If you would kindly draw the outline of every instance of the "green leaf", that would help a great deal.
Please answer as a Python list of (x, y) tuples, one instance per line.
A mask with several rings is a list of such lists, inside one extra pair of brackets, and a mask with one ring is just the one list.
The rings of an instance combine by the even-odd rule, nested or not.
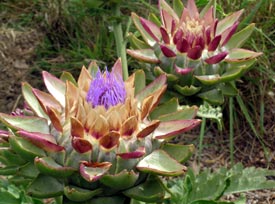
[(249, 67), (250, 67), (255, 63), (256, 59), (252, 59), (250, 60), (245, 62), (235, 63), (230, 64), (230, 66), (226, 69), (225, 73), (221, 76), (221, 82), (228, 82), (233, 81), (239, 78), (247, 71), (248, 71)]
[(0, 175), (12, 175), (17, 173), (19, 169), (19, 167), (15, 166), (11, 167), (1, 167), (0, 170)]
[(75, 79), (71, 73), (64, 71), (63, 71), (61, 76), (60, 79), (64, 82), (69, 81), (73, 83), (73, 84), (77, 86), (77, 83)]
[(225, 46), (227, 49), (231, 49), (239, 47), (241, 47), (250, 36), (252, 33), (255, 27), (255, 24), (253, 23), (249, 25), (237, 33), (235, 33), (227, 43)]
[(235, 193), (247, 192), (250, 191), (264, 189), (275, 189), (275, 180), (267, 180), (267, 176), (275, 176), (275, 171), (266, 169), (252, 167), (244, 168), (241, 164), (237, 164), (230, 169), (223, 168), (217, 169), (214, 173), (209, 169), (207, 169), (197, 175), (195, 175), (190, 169), (185, 177), (185, 181), (181, 178), (174, 179), (168, 181), (167, 186), (172, 194), (171, 199), (171, 203), (179, 203), (198, 204), (202, 203), (219, 204), (225, 203), (219, 200), (224, 195)]
[[(208, 2), (206, 6), (204, 7), (200, 13), (200, 18), (202, 18), (202, 20), (208, 10), (212, 7), (210, 6), (213, 6), (214, 2), (214, 0), (208, 0)], [(213, 12), (215, 12), (214, 10)]]
[(100, 180), (100, 182), (107, 186), (117, 190), (121, 190), (126, 189), (130, 187), (134, 186), (134, 185), (138, 178), (139, 174), (135, 173), (134, 171), (130, 171), (124, 170), (125, 171), (121, 171), (119, 174), (113, 175), (108, 174), (103, 176)]
[(45, 71), (42, 72), (43, 76), (44, 82), (46, 86), (47, 89), (56, 100), (59, 101), (62, 106), (65, 107), (65, 97), (66, 87), (65, 83), (61, 80), (57, 78), (51, 74)]
[(173, 0), (173, 8), (177, 15), (177, 16), (181, 17), (184, 7), (184, 6), (181, 0)]
[(36, 156), (40, 156), (41, 157), (45, 156), (45, 152), (41, 149), (34, 145), (28, 141), (24, 139), (15, 136), (11, 136), (9, 140), (11, 146), (14, 151), (20, 155), (25, 159), (29, 161), (33, 161), (33, 160)]
[(231, 49), (225, 60), (227, 62), (240, 62), (245, 61), (243, 62), (250, 60), (248, 59), (253, 59), (261, 55), (262, 55), (262, 53), (256, 52), (249, 50), (238, 48), (233, 48), (235, 49)]
[(153, 110), (150, 115), (151, 119), (158, 119), (160, 116), (175, 112), (175, 110), (176, 112), (179, 106), (178, 99), (176, 98), (172, 98), (172, 99), (160, 105)]
[(231, 84), (233, 83), (221, 83), (219, 86), (219, 87), (221, 90), (223, 94), (223, 95), (228, 96), (236, 96), (238, 93), (238, 89), (233, 85)]
[(162, 23), (159, 19), (154, 13), (150, 13), (148, 17), (148, 20), (154, 23), (158, 26), (160, 26), (158, 27), (162, 26)]
[(25, 178), (32, 178), (32, 179), (37, 177), (39, 173), (39, 172), (32, 162), (30, 162), (25, 165), (21, 167), (20, 168), (18, 172), (18, 175), (23, 176)]
[(138, 30), (142, 36), (145, 42), (150, 46), (154, 46), (156, 43), (156, 42), (146, 30), (145, 30), (140, 21), (140, 17), (134, 13), (133, 12), (131, 16), (135, 26)]
[(15, 198), (13, 195), (8, 192), (0, 192), (0, 199), (1, 197), (0, 202), (0, 204), (21, 204), (21, 201), (20, 200)]
[(132, 33), (130, 33), (127, 37), (128, 41), (129, 40), (131, 47), (131, 48), (136, 49), (146, 49), (150, 48), (145, 42), (139, 39)]
[(193, 95), (197, 93), (201, 90), (201, 87), (196, 87), (192, 85), (190, 86), (185, 86), (183, 87), (179, 85), (174, 85), (175, 90), (176, 90), (181, 94), (185, 96), (189, 96)]
[(216, 74), (217, 75), (209, 75), (199, 76), (195, 76), (195, 78), (196, 78), (203, 84), (208, 86), (213, 85), (219, 83), (221, 79), (220, 75)]
[(11, 127), (17, 130), (20, 129), (25, 130), (31, 132), (38, 132), (46, 134), (49, 134), (49, 127), (46, 119), (44, 118), (37, 117), (31, 116), (14, 116), (2, 113), (0, 113), (0, 118), (3, 123), (9, 127)]
[(28, 194), (34, 197), (41, 198), (48, 198), (55, 197), (59, 196), (63, 194), (64, 186), (59, 180), (53, 177), (40, 174), (36, 179), (32, 182), (27, 191)]
[(183, 145), (179, 144), (165, 143), (161, 149), (162, 149), (166, 152), (173, 158), (179, 162), (182, 163), (187, 161), (193, 154), (195, 150), (195, 149), (194, 145)]
[(213, 105), (220, 105), (224, 103), (224, 97), (221, 90), (216, 89), (212, 89), (212, 90), (198, 94), (199, 97)]
[(35, 165), (40, 172), (46, 175), (48, 175), (60, 178), (61, 177), (63, 178), (71, 175), (77, 170), (71, 167), (65, 167), (60, 165), (50, 157), (43, 157), (41, 158), (35, 158)]
[(135, 95), (141, 91), (141, 90), (145, 88), (146, 84), (146, 80), (144, 71), (143, 70), (139, 70), (135, 72), (135, 80), (134, 84), (135, 90)]
[(152, 203), (157, 202), (161, 202), (164, 198), (165, 194), (165, 190), (163, 188), (161, 181), (156, 177), (151, 177), (144, 183), (140, 184), (135, 187), (125, 191), (122, 193), (129, 197), (139, 201), (147, 202)]
[(266, 189), (275, 189), (275, 180), (269, 180), (268, 181), (267, 176), (275, 176), (275, 170), (271, 170), (260, 168), (252, 167), (244, 168), (241, 164), (237, 164), (227, 173), (230, 177), (230, 182), (231, 180), (229, 187), (225, 190), (225, 194), (229, 194), (238, 193), (257, 190)]
[(180, 175), (184, 173), (186, 169), (186, 167), (177, 162), (177, 161), (164, 151), (162, 150), (155, 150), (140, 161), (137, 165), (137, 169), (143, 172), (156, 174), (168, 176), (175, 176)]
[(220, 35), (221, 34), (227, 29), (233, 25), (237, 20), (238, 22), (238, 20), (242, 14), (244, 10), (243, 9), (233, 13), (220, 21), (219, 22), (217, 26), (216, 33), (216, 35)]
[(23, 83), (22, 84), (22, 93), (24, 97), (25, 100), (32, 110), (40, 117), (44, 118), (49, 119), (48, 115), (45, 113), (40, 104), (35, 95), (33, 94), (31, 85), (25, 82)]
[(162, 88), (163, 88), (163, 87), (166, 83), (166, 77), (165, 75), (161, 75), (152, 82), (147, 86), (140, 92), (136, 95), (137, 100), (140, 101), (144, 100), (146, 97), (152, 94)]
[(155, 64), (159, 63), (159, 60), (152, 49), (143, 49), (133, 50), (127, 49), (127, 54), (128, 54), (134, 58), (135, 58), (141, 61), (153, 64)]
[(22, 165), (28, 162), (26, 161), (19, 155), (15, 153), (12, 149), (7, 147), (8, 148), (0, 148), (0, 162), (6, 165), (7, 166), (15, 166)]
[(157, 119), (161, 121), (161, 122), (165, 122), (173, 120), (185, 120), (192, 119), (196, 116), (198, 108), (196, 106), (192, 106), (192, 107), (183, 108), (182, 110), (179, 110), (175, 112), (169, 113), (171, 114), (162, 115)]
[(99, 194), (102, 193), (102, 189), (91, 190), (85, 189), (75, 186), (66, 186), (64, 189), (64, 193), (67, 198), (72, 201), (79, 202), (81, 202), (86, 201)]
[(167, 73), (164, 71), (158, 66), (157, 65), (154, 69), (154, 73), (156, 76), (160, 76), (161, 74), (165, 74), (167, 78), (167, 80), (168, 82), (173, 83), (179, 79), (178, 76), (177, 76), (173, 74)]
[[(110, 197), (102, 197), (92, 198), (92, 199), (85, 202), (85, 201), (80, 203), (83, 204), (121, 204), (125, 203), (125, 196), (114, 196)], [(76, 204), (74, 200), (74, 202), (73, 202), (68, 201), (64, 202), (64, 204)]]

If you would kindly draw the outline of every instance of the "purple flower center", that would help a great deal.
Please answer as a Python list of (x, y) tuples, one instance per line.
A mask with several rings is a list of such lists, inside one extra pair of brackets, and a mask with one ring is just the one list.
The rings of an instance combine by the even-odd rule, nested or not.
[(111, 106), (114, 106), (120, 103), (124, 103), (126, 98), (126, 92), (124, 84), (122, 77), (118, 76), (113, 73), (106, 70), (105, 74), (102, 74), (99, 69), (98, 71), (95, 78), (91, 82), (89, 90), (86, 97), (87, 102), (92, 103), (90, 104), (94, 107), (102, 105), (103, 106), (107, 109)]

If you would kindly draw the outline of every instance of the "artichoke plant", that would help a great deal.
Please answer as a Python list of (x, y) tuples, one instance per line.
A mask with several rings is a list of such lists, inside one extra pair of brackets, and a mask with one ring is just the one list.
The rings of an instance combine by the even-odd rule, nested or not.
[(234, 82), (245, 73), (261, 53), (251, 51), (246, 49), (240, 48), (251, 34), (254, 28), (253, 23), (236, 33), (239, 23), (239, 19), (244, 10), (241, 10), (233, 13), (220, 20), (215, 17), (216, 12), (212, 0), (199, 12), (194, 0), (187, 0), (186, 8), (180, 0), (173, 0), (173, 8), (164, 0), (159, 0), (158, 7), (159, 7), (160, 19), (151, 13), (149, 20), (132, 13), (132, 19), (142, 38), (141, 40), (138, 35), (130, 34), (129, 37), (132, 48), (127, 50), (128, 54), (141, 61), (157, 65), (153, 70), (155, 75), (166, 74), (168, 78), (168, 83), (173, 91), (178, 94), (188, 102), (200, 104), (205, 101), (213, 105), (220, 105), (224, 103), (224, 96), (235, 96), (237, 92)]
[(159, 175), (166, 176), (176, 176), (185, 173), (186, 167), (180, 163), (186, 160), (191, 154), (194, 148), (192, 145), (169, 144), (168, 140), (174, 136), (189, 130), (198, 125), (201, 121), (195, 118), (197, 108), (181, 109), (176, 98), (159, 105), (160, 99), (166, 89), (166, 75), (161, 75), (146, 87), (145, 80), (145, 75), (143, 71), (137, 71), (124, 82), (122, 78), (121, 60), (117, 60), (111, 71), (100, 71), (95, 62), (91, 63), (88, 68), (83, 67), (77, 82), (70, 73), (64, 72), (60, 79), (43, 70), (43, 80), (49, 93), (33, 88), (26, 81), (22, 85), (22, 91), (26, 104), (24, 109), (10, 114), (0, 113), (0, 119), (8, 129), (0, 131), (0, 175), (10, 175), (9, 179), (15, 183), (26, 185), (28, 195), (40, 198), (46, 198), (57, 197), (65, 203), (128, 203), (132, 199), (147, 202), (159, 202), (166, 198), (165, 189), (162, 184)]

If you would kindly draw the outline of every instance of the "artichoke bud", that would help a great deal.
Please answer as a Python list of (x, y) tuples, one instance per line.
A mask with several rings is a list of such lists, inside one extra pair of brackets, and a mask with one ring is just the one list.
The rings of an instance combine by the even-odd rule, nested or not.
[[(162, 149), (163, 145), (171, 138), (195, 127), (201, 122), (195, 118), (197, 107), (190, 107), (185, 115), (179, 108), (178, 101), (174, 99), (163, 104), (159, 105), (160, 99), (166, 89), (166, 75), (161, 75), (145, 87), (145, 75), (143, 71), (136, 72), (124, 82), (122, 78), (121, 60), (119, 59), (114, 65), (111, 71), (106, 70), (102, 73), (93, 61), (90, 66), (91, 70), (83, 67), (77, 82), (68, 72), (59, 79), (47, 72), (43, 71), (43, 79), (48, 92), (44, 92), (31, 87), (28, 83), (22, 83), (22, 90), (25, 101), (33, 115), (11, 114), (0, 113), (1, 120), (11, 131), (0, 131), (1, 143), (6, 145), (7, 149), (0, 152), (4, 167), (0, 173), (12, 167), (21, 168), (22, 165), (29, 164), (37, 173), (32, 177), (28, 191), (32, 196), (41, 198), (54, 197), (62, 195), (73, 201), (79, 202), (107, 197), (116, 199), (120, 196), (134, 198), (143, 201), (148, 201), (148, 194), (140, 195), (138, 189), (140, 185), (147, 186), (146, 182), (152, 183), (152, 178), (147, 175), (158, 175), (171, 176), (182, 175), (187, 168), (178, 162), (190, 155), (193, 150), (187, 148), (183, 151), (178, 148), (179, 154), (175, 157), (173, 151)], [(154, 185), (162, 192), (155, 195), (155, 200), (164, 199), (164, 191), (159, 181)], [(10, 157), (17, 158), (19, 163), (9, 161)]]
[(130, 35), (132, 48), (127, 50), (128, 54), (140, 61), (158, 65), (156, 76), (162, 72), (166, 73), (168, 80), (172, 81), (169, 87), (169, 91), (180, 93), (185, 98), (187, 103), (191, 103), (195, 95), (201, 101), (206, 101), (212, 105), (222, 105), (224, 101), (224, 96), (232, 96), (236, 95), (236, 89), (233, 84), (237, 79), (243, 75), (262, 53), (252, 51), (240, 48), (245, 42), (251, 34), (254, 28), (254, 24), (249, 25), (243, 29), (237, 32), (240, 18), (244, 10), (235, 12), (221, 20), (215, 17), (215, 12), (212, 0), (210, 1), (201, 12), (199, 12), (194, 0), (187, 0), (186, 8), (179, 0), (177, 8), (173, 8), (164, 0), (159, 0), (159, 4), (160, 21), (154, 14), (150, 15), (151, 19), (147, 20), (139, 16), (135, 13), (132, 13), (132, 20), (143, 39), (139, 39), (133, 35)]

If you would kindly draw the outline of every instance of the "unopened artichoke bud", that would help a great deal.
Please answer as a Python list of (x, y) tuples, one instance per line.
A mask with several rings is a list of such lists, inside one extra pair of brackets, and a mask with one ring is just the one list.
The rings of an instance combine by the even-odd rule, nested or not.
[(133, 48), (127, 50), (128, 54), (141, 61), (158, 65), (154, 70), (155, 75), (166, 74), (171, 85), (171, 90), (181, 94), (186, 99), (192, 99), (194, 102), (194, 96), (201, 100), (206, 101), (214, 105), (221, 105), (224, 101), (224, 96), (235, 96), (238, 92), (233, 82), (243, 75), (262, 53), (255, 52), (245, 49), (240, 48), (251, 34), (254, 28), (253, 23), (236, 33), (239, 23), (239, 19), (244, 10), (241, 10), (233, 13), (220, 20), (215, 17), (215, 11), (211, 1), (199, 12), (194, 0), (188, 0), (185, 8), (180, 0), (174, 0), (174, 9), (164, 0), (159, 0), (159, 5), (160, 20), (152, 13), (149, 20), (132, 13), (132, 19), (143, 40), (139, 39), (133, 34), (128, 35)]
[(77, 81), (68, 72), (64, 72), (60, 79), (47, 72), (43, 71), (43, 77), (48, 93), (31, 87), (28, 83), (22, 83), (22, 90), (24, 99), (33, 113), (33, 116), (18, 114), (0, 114), (1, 121), (8, 127), (9, 131), (2, 131), (0, 136), (6, 146), (0, 150), (1, 162), (5, 165), (0, 170), (3, 174), (23, 177), (29, 181), (27, 192), (33, 196), (43, 198), (60, 196), (65, 195), (64, 200), (70, 200), (74, 202), (88, 202), (110, 201), (110, 203), (122, 203), (126, 197), (147, 202), (152, 202), (164, 199), (165, 191), (157, 175), (170, 176), (175, 176), (183, 174), (187, 168), (180, 163), (189, 158), (194, 149), (192, 145), (184, 145), (169, 144), (168, 139), (193, 128), (199, 124), (200, 120), (194, 118), (197, 111), (196, 106), (183, 110), (179, 108), (178, 99), (173, 99), (159, 106), (160, 99), (166, 89), (166, 75), (161, 75), (147, 86), (145, 84), (145, 75), (143, 71), (138, 71), (123, 82), (120, 58), (114, 65), (111, 71), (101, 71), (94, 61), (87, 70), (84, 66)]

